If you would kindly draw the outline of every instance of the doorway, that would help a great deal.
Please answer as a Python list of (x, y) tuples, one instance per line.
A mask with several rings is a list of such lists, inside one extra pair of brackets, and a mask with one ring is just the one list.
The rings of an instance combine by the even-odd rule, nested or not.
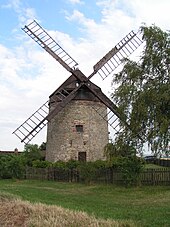
[(86, 152), (78, 152), (78, 161), (85, 162), (86, 162)]

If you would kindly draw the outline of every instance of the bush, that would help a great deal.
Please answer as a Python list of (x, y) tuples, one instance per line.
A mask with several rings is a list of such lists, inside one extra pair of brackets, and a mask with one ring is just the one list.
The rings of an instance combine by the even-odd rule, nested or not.
[(66, 162), (66, 167), (69, 169), (76, 169), (80, 163), (79, 161), (75, 160), (68, 160), (70, 161)]
[(92, 162), (82, 162), (84, 163), (80, 163), (80, 165), (78, 167), (79, 174), (80, 180), (84, 181), (86, 184), (90, 184), (95, 178), (96, 174), (96, 169), (97, 169), (94, 163)]
[(24, 156), (26, 161), (26, 165), (31, 166), (32, 166), (33, 162), (33, 161), (38, 160), (43, 160), (43, 157), (41, 153), (40, 149), (37, 144), (27, 144), (26, 146), (25, 144), (24, 152)]
[(47, 168), (52, 166), (52, 163), (48, 161), (40, 160), (36, 160), (32, 162), (32, 166), (36, 168)]
[(142, 171), (144, 164), (144, 163), (143, 159), (135, 156), (130, 156), (132, 157), (123, 157), (119, 167), (122, 172), (124, 181), (126, 186), (130, 186), (135, 185), (135, 186), (140, 184), (140, 177), (139, 179), (140, 174)]
[(11, 178), (11, 175), (9, 167), (10, 156), (8, 155), (4, 156), (6, 155), (2, 155), (1, 157), (0, 155), (0, 178), (5, 178), (3, 179), (7, 178)]
[(103, 160), (97, 160), (93, 162), (95, 168), (98, 169), (104, 169), (108, 167), (109, 167), (108, 162)]
[(0, 178), (6, 179), (11, 178), (22, 178), (24, 175), (25, 171), (25, 161), (22, 155), (4, 155), (0, 156)]
[[(25, 174), (25, 166), (27, 165), (32, 167), (34, 161), (36, 160), (40, 161), (43, 158), (40, 152), (38, 145), (33, 145), (29, 144), (25, 146), (23, 154), (17, 154), (19, 155), (14, 154), (8, 155), (0, 155), (0, 178), (6, 179), (11, 178), (23, 178)], [(36, 162), (38, 163), (34, 163), (36, 165), (38, 166), (38, 164), (41, 165), (45, 165), (44, 163)]]
[(68, 169), (67, 164), (66, 162), (59, 160), (61, 161), (58, 161), (54, 163), (52, 163), (52, 167), (57, 168), (63, 170), (67, 170)]

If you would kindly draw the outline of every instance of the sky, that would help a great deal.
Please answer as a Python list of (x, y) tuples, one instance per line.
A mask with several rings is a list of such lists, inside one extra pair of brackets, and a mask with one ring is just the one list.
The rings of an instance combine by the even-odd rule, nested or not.
[[(49, 95), (61, 85), (70, 75), (65, 69), (29, 37), (23, 32), (22, 28), (33, 20), (36, 20), (79, 64), (79, 68), (87, 77), (93, 70), (93, 66), (111, 49), (125, 36), (132, 30), (137, 31), (144, 22), (148, 26), (155, 24), (165, 31), (170, 29), (169, 25), (170, 17), (170, 0), (95, 0), (97, 1), (89, 0), (0, 0), (0, 103), (0, 150), (13, 150), (16, 148), (23, 151), (24, 146), (16, 136), (11, 133), (44, 103), (48, 100)], [(97, 76), (91, 80), (101, 87), (104, 93), (109, 96), (114, 88), (110, 86), (113, 75), (103, 81)], [(46, 127), (32, 141), (32, 143), (40, 144), (46, 141)]]

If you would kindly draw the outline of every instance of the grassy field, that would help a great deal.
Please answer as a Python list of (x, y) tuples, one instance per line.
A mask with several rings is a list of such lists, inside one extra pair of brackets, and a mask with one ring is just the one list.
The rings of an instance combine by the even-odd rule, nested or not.
[(166, 167), (154, 164), (145, 164), (145, 169), (169, 169), (170, 167)]
[(34, 203), (39, 202), (52, 205), (58, 205), (64, 208), (67, 208), (71, 210), (84, 211), (99, 218), (118, 220), (131, 220), (137, 223), (138, 226), (168, 227), (170, 222), (170, 187), (164, 186), (133, 188), (127, 188), (111, 186), (97, 185), (91, 185), (89, 186), (81, 184), (63, 183), (49, 181), (7, 180), (0, 180), (0, 192), (6, 192), (20, 196), (23, 200), (27, 200)]
[(48, 205), (40, 203), (31, 203), (27, 201), (23, 201), (15, 196), (5, 193), (0, 192), (0, 226), (7, 227), (88, 227), (136, 227), (135, 223), (131, 221), (122, 221), (106, 220), (97, 218), (84, 212), (78, 211), (74, 211), (54, 205)]

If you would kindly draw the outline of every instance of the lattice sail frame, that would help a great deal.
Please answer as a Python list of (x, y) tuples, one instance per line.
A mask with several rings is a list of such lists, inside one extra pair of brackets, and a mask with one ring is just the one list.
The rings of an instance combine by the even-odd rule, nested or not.
[(88, 78), (90, 79), (94, 74), (98, 73), (103, 80), (107, 77), (121, 64), (123, 59), (128, 58), (143, 42), (144, 41), (140, 38), (140, 34), (139, 30), (136, 34), (134, 31), (132, 31), (127, 35), (113, 48), (98, 62), (93, 66), (94, 71)]
[(78, 64), (61, 46), (44, 30), (35, 20), (23, 28), (21, 29), (37, 43), (43, 48), (53, 57), (65, 68), (70, 72), (72, 72), (72, 69), (78, 65)]
[[(100, 76), (103, 80), (107, 78), (122, 62), (122, 60), (129, 57), (143, 42), (140, 31), (139, 30), (136, 34), (133, 30), (127, 35), (113, 48), (98, 62), (93, 66), (94, 71), (93, 72), (88, 78), (90, 79), (93, 75), (97, 74), (101, 75)], [(119, 117), (108, 108), (107, 114), (103, 113), (101, 108), (94, 108), (96, 107), (92, 108), (101, 116), (101, 118), (108, 121), (108, 125), (112, 128), (112, 131), (114, 135), (123, 130), (123, 125)]]
[(25, 121), (13, 132), (20, 140), (26, 144), (28, 144), (42, 129), (46, 126), (48, 121), (46, 119), (47, 116), (49, 111), (48, 102), (47, 100), (46, 102)]
[[(49, 119), (59, 112), (75, 95), (77, 90), (85, 83), (89, 83), (91, 78), (98, 73), (103, 80), (107, 77), (121, 64), (123, 59), (126, 58), (136, 50), (144, 41), (138, 36), (141, 34), (132, 31), (127, 35), (113, 48), (98, 62), (94, 65), (93, 69), (94, 71), (87, 77), (83, 75), (82, 77), (78, 76), (75, 72), (75, 68), (78, 64), (45, 30), (35, 21), (35, 20), (23, 28), (22, 30), (43, 48), (68, 71), (75, 75), (76, 78), (80, 81), (80, 85), (70, 94), (64, 93), (62, 87), (58, 92), (58, 97), (61, 101), (60, 105), (57, 106), (58, 110), (56, 112), (54, 109), (53, 113), (49, 113), (48, 101), (44, 103), (41, 107), (13, 132), (21, 141), (27, 144), (47, 125)], [(109, 125), (117, 132), (121, 130), (120, 125), (120, 115), (114, 110), (109, 101), (109, 105), (105, 105), (109, 108), (107, 115), (104, 116), (100, 109), (94, 109), (101, 117), (101, 119), (107, 120)], [(106, 104), (108, 99), (106, 98)], [(115, 106), (113, 102), (113, 106)]]

